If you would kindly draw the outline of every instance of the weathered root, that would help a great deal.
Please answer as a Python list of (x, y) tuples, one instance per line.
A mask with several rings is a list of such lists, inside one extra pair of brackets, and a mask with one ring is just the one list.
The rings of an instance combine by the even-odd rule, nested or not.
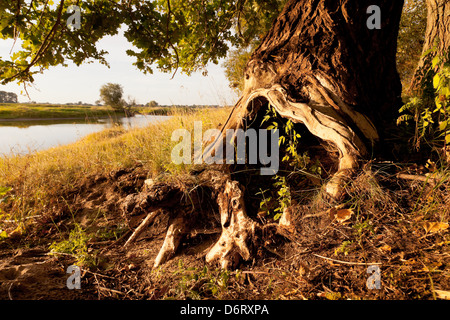
[(256, 222), (250, 219), (246, 214), (244, 202), (243, 193), (237, 181), (226, 180), (224, 192), (219, 194), (217, 199), (220, 211), (222, 229), (222, 233), (219, 239), (206, 256), (206, 261), (211, 262), (215, 260), (219, 260), (223, 269), (227, 269), (235, 267), (240, 257), (245, 260), (249, 260), (251, 256), (248, 244), (252, 239), (255, 234)]
[[(339, 153), (338, 171), (331, 177), (325, 188), (326, 193), (333, 198), (339, 198), (342, 194), (345, 185), (355, 172), (358, 167), (358, 161), (368, 154), (365, 144), (353, 128), (359, 131), (365, 139), (373, 143), (379, 138), (377, 132), (371, 121), (365, 116), (355, 111), (341, 100), (333, 92), (331, 85), (323, 79), (309, 76), (311, 84), (305, 88), (309, 93), (311, 99), (307, 102), (295, 102), (291, 100), (288, 92), (280, 84), (274, 84), (269, 87), (258, 87), (250, 86), (236, 105), (228, 121), (222, 129), (223, 136), (215, 141), (220, 144), (220, 139), (225, 139), (226, 129), (240, 129), (243, 125), (243, 119), (249, 119), (254, 118), (256, 113), (259, 112), (259, 106), (255, 107), (254, 102), (264, 98), (281, 116), (294, 122), (304, 124), (311, 133), (320, 139), (336, 147)], [(217, 147), (213, 143), (204, 153), (209, 153)], [(234, 136), (232, 142), (237, 141)]]
[(172, 257), (175, 253), (181, 241), (185, 234), (189, 231), (189, 227), (188, 220), (181, 214), (176, 217), (171, 221), (168, 229), (166, 235), (164, 242), (156, 258), (154, 263), (154, 267), (157, 267)]
[[(222, 129), (222, 135), (204, 151), (204, 155), (213, 155), (217, 143), (223, 145), (227, 129), (235, 129), (231, 142), (236, 144), (236, 130), (243, 127), (244, 119), (253, 118), (262, 106), (261, 98), (274, 107), (281, 116), (294, 122), (304, 124), (311, 133), (320, 139), (336, 147), (339, 152), (338, 170), (329, 180), (324, 189), (328, 195), (335, 199), (341, 197), (345, 185), (357, 169), (359, 159), (368, 154), (363, 138), (373, 142), (378, 138), (376, 130), (368, 118), (358, 113), (341, 101), (325, 80), (311, 76), (310, 85), (306, 88), (310, 96), (309, 102), (294, 102), (284, 88), (278, 84), (256, 88), (247, 87), (243, 96), (236, 105), (227, 122)], [(176, 186), (165, 184), (150, 184), (144, 192), (130, 199), (131, 206), (125, 206), (124, 211), (131, 215), (136, 212), (142, 214), (161, 207), (171, 215), (165, 240), (154, 262), (155, 268), (172, 257), (186, 234), (201, 220), (199, 212), (194, 207), (202, 207), (202, 200), (190, 194), (191, 204), (183, 203), (187, 190), (198, 190), (197, 186), (208, 189), (212, 198), (216, 201), (219, 210), (222, 230), (219, 240), (214, 244), (206, 255), (206, 262), (218, 261), (223, 268), (234, 268), (240, 259), (247, 260), (251, 258), (251, 243), (255, 240), (258, 224), (247, 216), (244, 201), (244, 194), (238, 182), (232, 180), (229, 173), (224, 172), (222, 167), (222, 171), (206, 170), (190, 181)], [(357, 132), (363, 136), (358, 136)]]
[[(232, 181), (230, 175), (222, 171), (206, 170), (197, 177), (186, 182), (175, 185), (156, 183), (146, 187), (141, 193), (128, 196), (121, 207), (128, 220), (130, 215), (141, 215), (146, 212), (157, 212), (157, 208), (162, 208), (171, 216), (164, 242), (154, 262), (154, 267), (158, 267), (175, 255), (177, 249), (185, 237), (197, 224), (204, 223), (205, 216), (201, 214), (202, 210), (198, 210), (202, 204), (198, 193), (208, 189), (213, 201), (216, 201), (220, 215), (222, 230), (220, 238), (206, 255), (206, 261), (210, 263), (217, 261), (225, 268), (235, 267), (240, 259), (249, 260), (251, 256), (250, 242), (254, 239), (257, 224), (247, 216), (244, 203), (244, 194), (238, 182)], [(129, 245), (143, 229), (150, 225), (157, 213), (148, 215), (125, 244)], [(167, 196), (163, 196), (160, 190), (164, 190), (165, 195), (170, 194), (173, 201), (168, 201)], [(185, 196), (186, 190), (193, 190), (191, 194)], [(214, 220), (209, 215), (208, 220)], [(188, 198), (188, 202), (182, 201)]]

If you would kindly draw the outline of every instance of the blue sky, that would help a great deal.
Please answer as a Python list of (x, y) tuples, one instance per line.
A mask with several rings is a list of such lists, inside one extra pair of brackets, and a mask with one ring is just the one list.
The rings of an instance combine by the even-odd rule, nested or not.
[[(122, 84), (124, 90), (124, 97), (132, 96), (139, 103), (145, 104), (153, 99), (162, 105), (183, 104), (187, 105), (198, 104), (212, 104), (217, 105), (234, 104), (238, 97), (229, 87), (221, 63), (217, 65), (212, 64), (207, 67), (208, 76), (203, 76), (198, 72), (189, 77), (178, 72), (172, 80), (172, 74), (159, 73), (156, 69), (153, 74), (144, 75), (133, 66), (133, 58), (126, 55), (126, 50), (132, 48), (121, 33), (113, 37), (109, 36), (104, 38), (99, 42), (98, 47), (109, 52), (106, 58), (110, 64), (110, 68), (98, 63), (85, 64), (79, 67), (71, 64), (67, 68), (59, 66), (47, 70), (42, 74), (36, 75), (34, 85), (28, 88), (30, 99), (24, 94), (20, 94), (24, 87), (13, 84), (0, 86), (0, 91), (9, 91), (18, 94), (19, 102), (26, 102), (30, 101), (56, 103), (78, 102), (93, 103), (99, 98), (99, 90), (102, 85), (109, 82)], [(4, 58), (9, 56), (13, 40), (0, 40), (0, 56)]]

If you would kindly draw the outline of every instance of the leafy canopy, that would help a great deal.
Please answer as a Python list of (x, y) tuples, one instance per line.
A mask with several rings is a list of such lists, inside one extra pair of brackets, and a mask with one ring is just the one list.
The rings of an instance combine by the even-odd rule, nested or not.
[[(157, 0), (150, 1), (132, 0), (94, 0), (90, 1), (70, 0), (18, 0), (0, 2), (0, 39), (15, 39), (14, 53), (9, 57), (0, 57), (0, 80), (2, 84), (12, 81), (23, 83), (33, 82), (33, 75), (56, 65), (66, 65), (69, 60), (78, 65), (88, 62), (98, 61), (108, 66), (105, 56), (107, 52), (96, 47), (96, 43), (104, 36), (117, 34), (121, 27), (125, 28), (124, 34), (127, 40), (134, 45), (134, 49), (126, 51), (128, 55), (135, 57), (134, 65), (145, 73), (150, 73), (156, 68), (165, 72), (175, 72), (179, 69), (187, 74), (204, 68), (208, 62), (218, 63), (219, 59), (224, 57), (231, 46), (239, 47), (250, 43), (261, 35), (278, 12), (280, 0)], [(81, 29), (71, 31), (67, 26), (67, 21), (72, 14), (67, 10), (70, 5), (78, 5), (81, 10)]]

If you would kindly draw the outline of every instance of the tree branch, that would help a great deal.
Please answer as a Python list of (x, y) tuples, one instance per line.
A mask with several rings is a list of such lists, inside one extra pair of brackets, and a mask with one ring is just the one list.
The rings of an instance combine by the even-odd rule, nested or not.
[(46, 51), (52, 42), (55, 35), (55, 32), (60, 23), (62, 14), (62, 10), (64, 5), (64, 0), (61, 0), (61, 1), (58, 8), (58, 12), (57, 19), (55, 23), (50, 31), (47, 35), (33, 59), (27, 66), (25, 69), (8, 78), (10, 80), (12, 80), (16, 78), (22, 74), (29, 72), (30, 68), (36, 64), (40, 58)]
[(167, 16), (166, 35), (166, 43), (168, 42), (170, 47), (174, 50), (176, 57), (176, 65), (175, 70), (173, 74), (171, 79), (173, 79), (178, 69), (179, 63), (179, 56), (177, 50), (173, 44), (170, 39), (169, 32), (170, 20), (171, 14), (172, 16), (170, 0), (167, 0), (168, 11)]

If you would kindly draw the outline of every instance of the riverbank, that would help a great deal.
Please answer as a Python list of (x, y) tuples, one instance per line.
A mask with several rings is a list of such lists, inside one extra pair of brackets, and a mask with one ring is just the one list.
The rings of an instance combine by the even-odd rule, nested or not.
[[(28, 121), (34, 119), (43, 119), (47, 120), (54, 119), (74, 119), (97, 118), (122, 117), (127, 115), (125, 112), (117, 111), (108, 106), (80, 105), (41, 104), (22, 103), (12, 104), (0, 103), (0, 121), (9, 121), (13, 120), (22, 121)], [(181, 112), (188, 113), (194, 112), (200, 108), (205, 110), (205, 107), (186, 106), (182, 107), (175, 106), (171, 107), (167, 106), (161, 106), (159, 107), (133, 107), (128, 114), (168, 115)]]
[(54, 119), (56, 118), (61, 119), (72, 118), (70, 119), (79, 118), (105, 117), (116, 116), (124, 116), (125, 112), (117, 112), (108, 107), (102, 106), (72, 105), (44, 104), (25, 104), (20, 103), (16, 104), (0, 104), (0, 120), (27, 119)]

